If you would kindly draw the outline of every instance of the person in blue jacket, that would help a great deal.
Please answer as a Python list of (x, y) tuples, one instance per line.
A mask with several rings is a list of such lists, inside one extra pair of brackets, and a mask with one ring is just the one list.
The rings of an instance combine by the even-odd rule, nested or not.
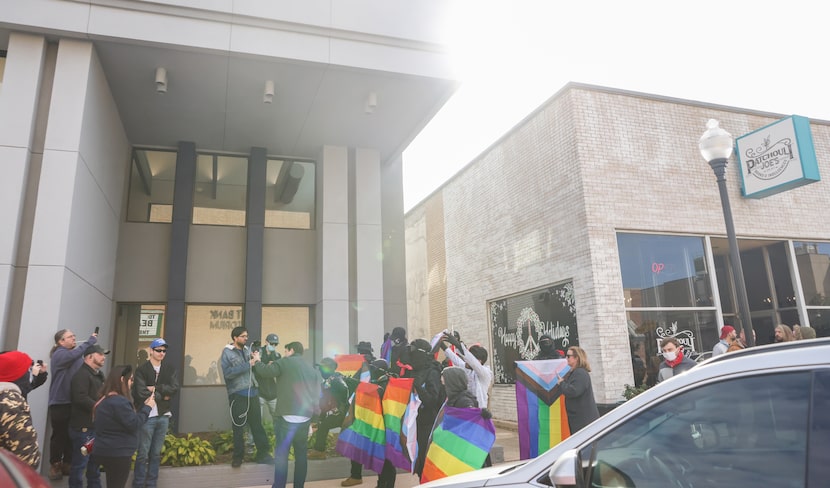
[(130, 471), (133, 455), (137, 449), (139, 432), (156, 403), (154, 394), (148, 397), (136, 412), (130, 394), (133, 381), (133, 370), (131, 365), (121, 365), (112, 369), (101, 390), (102, 397), (93, 408), (93, 429), (96, 434), (91, 456), (94, 463), (104, 466), (107, 488), (121, 488), (125, 487)]

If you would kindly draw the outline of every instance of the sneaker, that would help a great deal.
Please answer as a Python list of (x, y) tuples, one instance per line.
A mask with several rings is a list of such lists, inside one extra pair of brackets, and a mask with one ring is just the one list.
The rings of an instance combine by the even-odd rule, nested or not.
[[(307, 458), (307, 459), (314, 460), (323, 460), (327, 459), (327, 456), (325, 451), (319, 451), (312, 449), (308, 451)], [(346, 486), (352, 486), (350, 485), (343, 485)]]
[(51, 464), (48, 476), (49, 480), (61, 480), (63, 475), (62, 470), (62, 463), (56, 462)]
[(237, 468), (241, 466), (243, 462), (241, 459), (233, 459), (231, 465), (233, 468)]
[(341, 486), (345, 487), (349, 487), (362, 484), (363, 483), (362, 479), (358, 479), (349, 477), (341, 482)]
[(255, 461), (259, 464), (263, 464), (274, 465), (275, 463), (274, 458), (270, 455), (266, 455), (261, 457), (260, 457)]

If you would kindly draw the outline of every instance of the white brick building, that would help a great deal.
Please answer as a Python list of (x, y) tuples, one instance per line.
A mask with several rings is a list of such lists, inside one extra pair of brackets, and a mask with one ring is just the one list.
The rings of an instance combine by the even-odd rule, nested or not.
[[(787, 116), (570, 83), (406, 215), (409, 338), (428, 336), (446, 327), (457, 329), (467, 343), (480, 342), (493, 354), (505, 356), (504, 340), (493, 333), (494, 321), (487, 307), (516, 305), (530, 298), (544, 300), (572, 281), (578, 334), (567, 339), (585, 348), (591, 361), (594, 390), (599, 404), (620, 401), (625, 384), (633, 384), (631, 349), (645, 345), (637, 354), (656, 368), (656, 338), (671, 332), (687, 334), (696, 350), (711, 351), (722, 325), (736, 321), (724, 219), (715, 176), (698, 151), (698, 141), (710, 117), (737, 138)], [(726, 177), (746, 280), (753, 323), (760, 344), (767, 342), (776, 323), (812, 325), (820, 335), (830, 335), (830, 272), (830, 188), (825, 180), (761, 199), (742, 197), (739, 169), (732, 157)], [(823, 121), (810, 121), (820, 174), (830, 175), (830, 125)], [(496, 418), (515, 420), (515, 402), (512, 384), (496, 384), (490, 402)], [(516, 307), (507, 313), (507, 327), (516, 327)], [(495, 357), (492, 366), (504, 369), (509, 361)]]

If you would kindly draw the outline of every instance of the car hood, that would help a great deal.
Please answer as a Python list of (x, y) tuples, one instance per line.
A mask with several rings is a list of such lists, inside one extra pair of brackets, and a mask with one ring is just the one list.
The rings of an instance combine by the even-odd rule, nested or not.
[(480, 487), (486, 484), (491, 485), (496, 485), (500, 484), (498, 481), (499, 476), (511, 471), (517, 467), (526, 463), (526, 461), (515, 461), (498, 464), (499, 465), (472, 471), (444, 478), (420, 485), (421, 487), (430, 488), (446, 487), (459, 488)]

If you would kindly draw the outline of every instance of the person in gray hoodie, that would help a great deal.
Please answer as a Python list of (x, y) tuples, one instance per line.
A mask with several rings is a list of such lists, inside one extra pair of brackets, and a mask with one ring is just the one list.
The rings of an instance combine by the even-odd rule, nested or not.
[(54, 338), (55, 343), (50, 353), (50, 357), (52, 373), (48, 401), (48, 411), (52, 430), (50, 440), (50, 468), (48, 476), (50, 480), (59, 480), (65, 475), (69, 475), (72, 459), (72, 444), (69, 434), (69, 425), (71, 410), (70, 386), (72, 378), (80, 368), (83, 361), (84, 352), (90, 347), (96, 344), (98, 334), (94, 333), (84, 342), (78, 344), (74, 333), (68, 329), (61, 329), (55, 333)]

